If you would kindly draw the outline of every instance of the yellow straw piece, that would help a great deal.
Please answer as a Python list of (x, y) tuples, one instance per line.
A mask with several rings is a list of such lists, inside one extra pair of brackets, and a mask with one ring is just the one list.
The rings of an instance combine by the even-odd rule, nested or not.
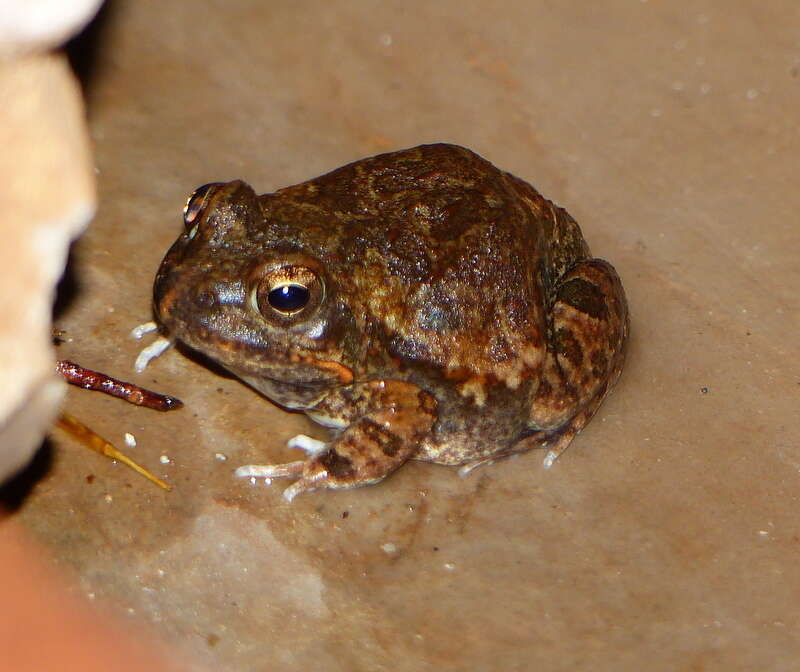
[(149, 471), (132, 460), (117, 449), (109, 442), (96, 433), (72, 415), (62, 411), (60, 416), (57, 420), (56, 424), (87, 447), (110, 458), (118, 461), (126, 465), (144, 477), (167, 491), (171, 490), (172, 486), (164, 482)]

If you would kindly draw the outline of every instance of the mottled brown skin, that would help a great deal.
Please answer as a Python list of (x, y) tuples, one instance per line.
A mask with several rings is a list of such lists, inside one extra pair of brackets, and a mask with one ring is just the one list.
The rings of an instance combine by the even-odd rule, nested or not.
[[(343, 488), (378, 482), (410, 458), (469, 468), (536, 447), (546, 447), (555, 458), (589, 420), (620, 375), (628, 331), (627, 303), (619, 278), (610, 263), (592, 258), (575, 220), (528, 185), (460, 146), (433, 144), (367, 158), (310, 181), (260, 196), (241, 180), (213, 186), (197, 193), (187, 206), (187, 229), (168, 252), (157, 274), (154, 291), (156, 316), (170, 336), (208, 355), (280, 405), (303, 412), (335, 430), (332, 441), (303, 461), (270, 467), (264, 475), (297, 477), (287, 497), (315, 488)], [(285, 313), (272, 307), (270, 290), (288, 283), (309, 287), (309, 303), (297, 313)]]

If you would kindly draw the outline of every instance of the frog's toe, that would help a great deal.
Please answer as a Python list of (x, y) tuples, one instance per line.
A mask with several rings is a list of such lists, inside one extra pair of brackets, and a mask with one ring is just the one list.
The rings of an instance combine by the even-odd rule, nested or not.
[(476, 469), (480, 467), (489, 465), (495, 462), (497, 458), (491, 455), (490, 457), (482, 458), (469, 462), (458, 468), (458, 475), (463, 478), (468, 476)]
[(291, 477), (298, 477), (302, 475), (305, 461), (294, 461), (289, 463), (270, 465), (244, 465), (235, 469), (235, 476), (240, 477), (270, 478)]
[(549, 450), (545, 456), (543, 460), (543, 467), (546, 469), (550, 469), (553, 465), (560, 454), (560, 452), (553, 450)]
[(296, 481), (284, 490), (283, 496), (288, 502), (292, 502), (297, 495), (309, 491), (317, 489), (321, 487), (326, 487), (323, 482), (327, 475), (325, 472), (318, 472), (318, 473), (305, 476)]
[(141, 350), (134, 363), (134, 368), (137, 373), (142, 373), (150, 362), (161, 355), (166, 350), (173, 345), (173, 341), (165, 337), (159, 337), (152, 343)]
[(131, 330), (130, 335), (133, 338), (139, 340), (145, 335), (158, 331), (158, 324), (154, 321), (149, 321), (138, 325)]
[(308, 456), (312, 458), (321, 454), (327, 449), (329, 444), (324, 441), (318, 440), (303, 434), (300, 434), (293, 437), (287, 441), (287, 448), (298, 448), (304, 451)]

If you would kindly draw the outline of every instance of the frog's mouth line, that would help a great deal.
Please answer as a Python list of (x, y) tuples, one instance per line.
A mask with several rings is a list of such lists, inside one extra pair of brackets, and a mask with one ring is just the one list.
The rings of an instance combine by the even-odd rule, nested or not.
[(238, 378), (258, 393), (274, 403), (288, 410), (295, 411), (305, 411), (314, 407), (328, 394), (329, 386), (321, 387), (287, 382), (263, 376), (257, 377), (237, 375)]
[[(191, 340), (174, 337), (178, 349), (184, 355), (218, 375), (228, 378), (237, 378), (273, 403), (292, 411), (303, 411), (314, 407), (331, 389), (340, 385), (329, 376), (303, 380), (290, 377), (278, 377), (271, 374), (270, 367), (260, 368), (251, 366), (243, 366), (241, 361), (231, 361), (215, 355), (214, 351), (209, 349), (205, 343), (194, 344)], [(300, 364), (289, 362), (284, 366), (297, 373)]]
[[(214, 321), (195, 317), (190, 325), (178, 314), (172, 313), (164, 320), (161, 314), (156, 315), (162, 327), (169, 336), (203, 357), (212, 360), (220, 366), (235, 372), (237, 376), (264, 377), (281, 384), (292, 384), (300, 386), (316, 386), (324, 381), (328, 386), (339, 385), (351, 385), (355, 380), (354, 372), (350, 367), (337, 361), (317, 356), (313, 350), (304, 349), (299, 351), (279, 342), (269, 343), (258, 329), (252, 326), (236, 330), (235, 336), (229, 338), (216, 336), (225, 329)], [(270, 373), (282, 369), (293, 372), (291, 376), (275, 376)]]

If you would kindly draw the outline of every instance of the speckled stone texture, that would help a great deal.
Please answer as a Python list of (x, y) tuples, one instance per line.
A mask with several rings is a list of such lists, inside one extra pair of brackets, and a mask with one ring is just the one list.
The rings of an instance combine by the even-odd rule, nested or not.
[[(164, 415), (70, 388), (66, 408), (121, 445), (124, 431), (139, 440), (132, 454), (176, 486), (169, 494), (53, 432), (49, 466), (22, 502), (15, 517), (77, 576), (74, 588), (153, 626), (176, 651), (188, 650), (214, 670), (642, 670), (792, 670), (800, 656), (798, 495), (800, 491), (798, 293), (800, 285), (797, 170), (800, 93), (800, 6), (795, 2), (606, 0), (598, 3), (437, 3), (156, 2), (115, 1), (105, 9), (81, 59), (99, 175), (99, 215), (73, 252), (73, 290), (57, 323), (72, 340), (60, 347), (61, 355), (183, 398), (185, 409)], [(233, 467), (251, 462), (280, 462), (294, 456), (282, 443), (297, 432), (324, 438), (324, 430), (261, 399), (235, 380), (173, 350), (138, 376), (131, 369), (140, 344), (129, 339), (129, 329), (149, 317), (152, 276), (179, 229), (184, 197), (199, 184), (242, 177), (261, 192), (298, 182), (368, 154), (435, 141), (461, 143), (524, 179), (569, 210), (582, 226), (595, 254), (611, 261), (623, 278), (633, 317), (627, 367), (614, 394), (555, 466), (545, 472), (538, 454), (525, 455), (460, 478), (454, 469), (414, 463), (373, 489), (305, 494), (289, 506), (280, 489), (233, 479)]]

